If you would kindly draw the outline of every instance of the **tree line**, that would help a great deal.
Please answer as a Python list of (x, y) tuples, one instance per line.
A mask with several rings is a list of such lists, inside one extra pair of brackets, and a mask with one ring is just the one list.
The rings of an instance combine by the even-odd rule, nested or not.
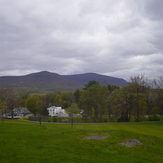
[(73, 92), (54, 92), (43, 95), (31, 95), (28, 91), (19, 93), (16, 93), (13, 88), (0, 88), (0, 107), (2, 115), (10, 112), (13, 118), (13, 112), (14, 108), (22, 106), (28, 108), (35, 116), (40, 115), (48, 116), (47, 108), (50, 106), (60, 106), (67, 111), (71, 115), (78, 112), (81, 116), (83, 122), (108, 122), (113, 121), (126, 122), (135, 121), (154, 120), (158, 120), (162, 119), (163, 109), (163, 75), (151, 81), (147, 79), (144, 75), (140, 75), (131, 77), (129, 83), (125, 86), (120, 88), (120, 87), (112, 85), (104, 86), (95, 81), (91, 81), (86, 84), (82, 90), (77, 90)]

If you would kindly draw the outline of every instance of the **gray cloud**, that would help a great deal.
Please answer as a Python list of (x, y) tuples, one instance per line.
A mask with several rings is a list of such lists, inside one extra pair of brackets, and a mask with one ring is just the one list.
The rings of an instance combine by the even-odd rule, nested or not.
[(92, 72), (125, 78), (127, 81), (132, 76), (139, 74), (144, 74), (151, 78), (162, 74), (163, 66), (163, 33), (162, 29), (163, 21), (163, 4), (162, 0), (146, 0), (142, 1), (126, 0), (117, 0), (113, 1), (109, 0), (92, 0), (88, 1), (84, 0), (72, 0), (71, 2), (64, 0), (50, 0), (44, 1), (36, 0), (34, 1), (30, 0), (26, 1), (16, 0), (0, 0), (0, 42), (0, 75), (21, 75), (39, 71), (46, 70), (61, 74), (74, 74)]

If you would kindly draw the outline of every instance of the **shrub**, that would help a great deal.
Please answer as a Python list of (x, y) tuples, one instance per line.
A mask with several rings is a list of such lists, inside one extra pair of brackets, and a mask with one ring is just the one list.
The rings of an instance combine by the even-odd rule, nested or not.
[(35, 121), (39, 121), (39, 117), (29, 117), (28, 120)]
[(27, 120), (30, 118), (28, 117), (23, 117), (20, 119)]
[(129, 118), (125, 116), (120, 116), (122, 117), (118, 118), (117, 122), (129, 122)]
[(149, 117), (149, 121), (160, 121), (160, 117), (161, 116), (157, 115), (153, 114), (155, 115), (150, 115)]
[(58, 122), (58, 121), (57, 117), (53, 117), (52, 121), (54, 122)]

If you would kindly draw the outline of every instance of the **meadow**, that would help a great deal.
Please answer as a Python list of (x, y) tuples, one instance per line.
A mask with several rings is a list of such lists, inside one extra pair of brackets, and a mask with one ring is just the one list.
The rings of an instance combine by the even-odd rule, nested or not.
[[(69, 124), (45, 123), (40, 124), (35, 122), (31, 122), (18, 120), (5, 120), (0, 123), (0, 163), (6, 163), (10, 162), (15, 163), (48, 163), (52, 162), (59, 163), (121, 163), (163, 163), (163, 122), (144, 122), (122, 123), (89, 124), (74, 124), (73, 127)], [(127, 141), (130, 139), (134, 139), (139, 140), (142, 144), (131, 147), (123, 146), (119, 144)], [(86, 137), (91, 135), (102, 136), (109, 136), (104, 139), (85, 139)]]

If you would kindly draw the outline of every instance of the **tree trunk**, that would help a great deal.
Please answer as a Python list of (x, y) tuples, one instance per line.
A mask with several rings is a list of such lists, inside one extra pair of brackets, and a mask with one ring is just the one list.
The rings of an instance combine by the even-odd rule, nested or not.
[(13, 108), (11, 112), (12, 114), (12, 120), (14, 116), (14, 113)]

